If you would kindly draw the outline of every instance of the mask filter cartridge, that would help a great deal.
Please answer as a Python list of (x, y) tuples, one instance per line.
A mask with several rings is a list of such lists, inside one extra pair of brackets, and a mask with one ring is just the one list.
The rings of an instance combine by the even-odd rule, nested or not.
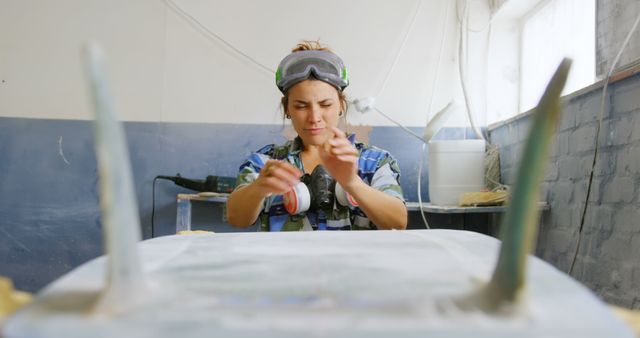
[(354, 207), (358, 205), (351, 195), (347, 194), (344, 190), (330, 175), (323, 166), (319, 165), (314, 170), (311, 175), (306, 174), (302, 177), (300, 182), (296, 185), (284, 195), (284, 206), (288, 213), (295, 215), (311, 210), (322, 210), (329, 213), (333, 208), (335, 199), (341, 205)]

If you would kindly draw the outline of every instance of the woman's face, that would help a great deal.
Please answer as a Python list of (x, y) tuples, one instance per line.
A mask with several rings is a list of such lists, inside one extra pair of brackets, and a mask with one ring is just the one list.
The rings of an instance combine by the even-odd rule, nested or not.
[(293, 126), (299, 136), (302, 140), (305, 147), (310, 146), (315, 146), (324, 144), (332, 135), (330, 127), (337, 126), (340, 113), (342, 109), (340, 100), (337, 89), (331, 85), (322, 81), (316, 80), (304, 80), (291, 87), (288, 92), (288, 101), (286, 113), (290, 115)]

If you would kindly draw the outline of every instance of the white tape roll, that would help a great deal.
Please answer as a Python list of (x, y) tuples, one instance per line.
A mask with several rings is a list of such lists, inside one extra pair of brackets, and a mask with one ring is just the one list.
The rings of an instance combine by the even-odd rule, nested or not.
[(300, 182), (297, 184), (283, 196), (284, 202), (284, 206), (288, 213), (293, 215), (298, 214), (304, 212), (308, 210), (310, 206), (310, 201), (311, 199), (309, 190), (303, 182)]

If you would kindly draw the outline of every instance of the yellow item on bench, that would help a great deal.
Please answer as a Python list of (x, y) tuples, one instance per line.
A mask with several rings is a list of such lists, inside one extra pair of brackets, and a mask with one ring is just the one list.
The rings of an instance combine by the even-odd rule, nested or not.
[(176, 233), (179, 235), (183, 235), (202, 234), (211, 234), (216, 233), (212, 231), (196, 230), (183, 230)]
[(28, 303), (32, 300), (32, 295), (27, 292), (18, 291), (14, 289), (12, 281), (8, 278), (0, 276), (0, 323), (7, 317), (20, 308)]
[(459, 206), (465, 207), (472, 206), (472, 207), (479, 206), (490, 206), (503, 205), (506, 203), (508, 196), (508, 191), (497, 191), (493, 192), (489, 191), (487, 192), (474, 192), (464, 193), (460, 195), (459, 200)]

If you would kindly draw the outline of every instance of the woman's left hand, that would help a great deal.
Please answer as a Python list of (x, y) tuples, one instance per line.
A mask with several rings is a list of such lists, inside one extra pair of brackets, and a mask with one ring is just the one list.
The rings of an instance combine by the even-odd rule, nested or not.
[(359, 180), (357, 173), (359, 155), (358, 151), (350, 141), (346, 137), (344, 132), (335, 127), (331, 127), (331, 131), (334, 135), (328, 139), (321, 149), (321, 157), (323, 164), (327, 170), (340, 185), (346, 188)]

